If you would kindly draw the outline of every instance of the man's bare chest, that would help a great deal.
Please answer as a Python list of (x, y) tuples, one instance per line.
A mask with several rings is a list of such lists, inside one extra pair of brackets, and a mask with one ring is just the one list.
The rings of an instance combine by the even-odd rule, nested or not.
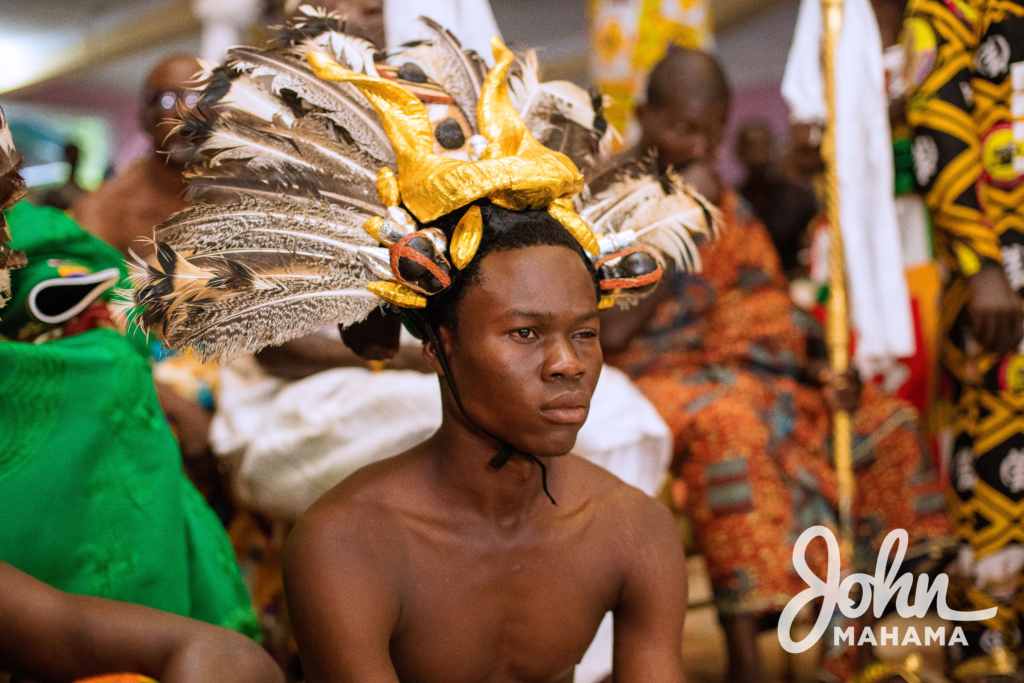
[(410, 546), (401, 615), (391, 643), (392, 658), (401, 681), (465, 683), (566, 680), (587, 648), (605, 612), (613, 607), (618, 590), (617, 562), (597, 538), (582, 530), (551, 537), (530, 538), (516, 542), (472, 541), (441, 535), (414, 539)]

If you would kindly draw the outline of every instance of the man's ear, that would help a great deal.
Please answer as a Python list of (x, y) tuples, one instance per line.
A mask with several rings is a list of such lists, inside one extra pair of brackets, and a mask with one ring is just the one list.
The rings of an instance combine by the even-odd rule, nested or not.
[(422, 345), (422, 354), (425, 361), (432, 370), (440, 377), (444, 376), (443, 368), (433, 346), (430, 342), (425, 340)]
[[(443, 366), (433, 345), (428, 341), (424, 341), (422, 348), (423, 357), (426, 362), (437, 375), (443, 378), (444, 374)], [(449, 358), (454, 347), (454, 339), (453, 335), (449, 329), (445, 327), (439, 327), (437, 336), (439, 343), (443, 344)]]

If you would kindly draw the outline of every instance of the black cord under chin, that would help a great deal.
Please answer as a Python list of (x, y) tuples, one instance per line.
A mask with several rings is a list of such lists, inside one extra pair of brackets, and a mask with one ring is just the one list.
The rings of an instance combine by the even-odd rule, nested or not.
[[(440, 342), (434, 328), (420, 316), (404, 311), (406, 316), (426, 337), (429, 343), (433, 346), (444, 373), (445, 379), (459, 409), (467, 420), (485, 434), (500, 443), (499, 450), (489, 461), (489, 466), (495, 469), (502, 469), (517, 451), (513, 446), (480, 427), (469, 417), (462, 404), (459, 393), (454, 380), (446, 350)], [(523, 453), (540, 467), (542, 479), (542, 487), (545, 494), (556, 507), (557, 503), (549, 491), (547, 481), (547, 468), (535, 455), (528, 453)]]

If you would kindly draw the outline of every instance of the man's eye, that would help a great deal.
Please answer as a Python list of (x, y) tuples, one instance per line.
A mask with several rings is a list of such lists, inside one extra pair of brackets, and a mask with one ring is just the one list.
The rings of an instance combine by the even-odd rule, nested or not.
[(513, 331), (512, 333), (514, 337), (524, 339), (528, 339), (534, 337), (534, 333), (532, 329), (528, 328), (522, 328)]
[(597, 332), (590, 330), (586, 330), (578, 333), (577, 336), (584, 339), (592, 339), (598, 336)]

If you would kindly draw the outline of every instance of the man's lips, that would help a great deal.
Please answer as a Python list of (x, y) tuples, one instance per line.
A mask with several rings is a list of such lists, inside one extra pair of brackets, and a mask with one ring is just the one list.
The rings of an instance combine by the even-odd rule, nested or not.
[(581, 392), (573, 392), (560, 396), (552, 401), (545, 404), (541, 409), (541, 413), (549, 420), (556, 423), (569, 425), (582, 423), (586, 420), (589, 404), (589, 398)]

